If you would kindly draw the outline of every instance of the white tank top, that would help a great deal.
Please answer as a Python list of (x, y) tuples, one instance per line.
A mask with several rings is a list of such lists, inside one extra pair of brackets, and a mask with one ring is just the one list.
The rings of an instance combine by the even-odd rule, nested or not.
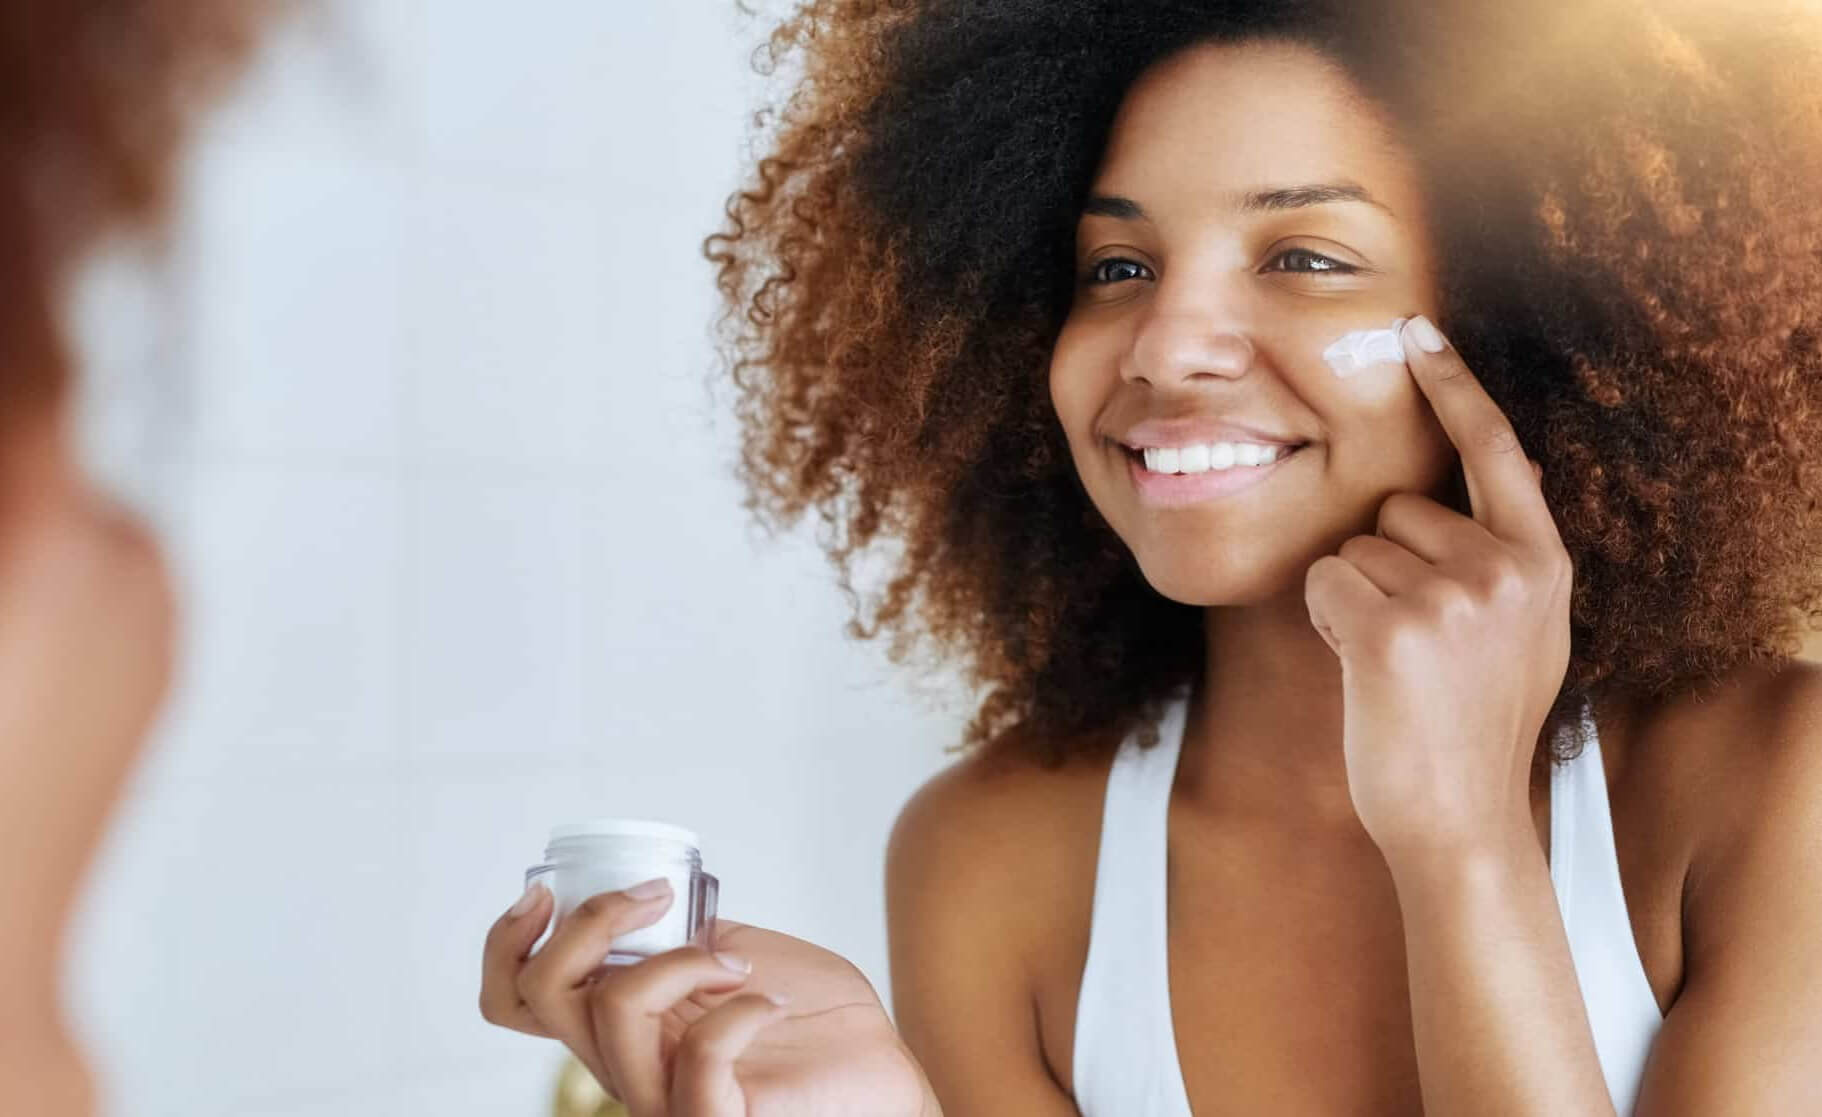
[[(1166, 706), (1157, 747), (1141, 751), (1134, 735), (1122, 743), (1110, 770), (1105, 798), (1089, 945), (1077, 1007), (1073, 1060), (1074, 1094), (1082, 1117), (1192, 1117), (1177, 1054), (1168, 987), (1166, 903), (1167, 810), (1187, 714), (1187, 688)], [(1644, 1065), (1662, 1018), (1636, 948), (1622, 890), (1598, 734), (1586, 702), (1579, 717), (1585, 750), (1566, 766), (1553, 767), (1551, 781), (1550, 872), (1601, 1065), (1617, 1114), (1630, 1117)]]

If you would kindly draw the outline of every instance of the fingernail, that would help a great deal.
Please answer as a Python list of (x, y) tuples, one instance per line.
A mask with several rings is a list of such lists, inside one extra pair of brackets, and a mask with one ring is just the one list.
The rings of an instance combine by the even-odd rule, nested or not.
[(737, 955), (723, 952), (715, 952), (714, 957), (725, 967), (733, 971), (744, 974), (751, 972), (751, 962)]
[(654, 899), (667, 894), (670, 890), (670, 884), (668, 878), (658, 877), (624, 889), (623, 894), (632, 899), (642, 901)]
[(1419, 348), (1430, 353), (1440, 353), (1447, 345), (1443, 336), (1425, 316), (1420, 315), (1410, 319), (1405, 328), (1412, 336)]
[(524, 916), (534, 907), (539, 898), (539, 892), (543, 887), (542, 883), (535, 883), (528, 885), (523, 895), (509, 908), (509, 915), (515, 918)]
[(785, 994), (779, 993), (767, 993), (763, 995), (775, 1006), (786, 1006), (789, 1002), (789, 998)]

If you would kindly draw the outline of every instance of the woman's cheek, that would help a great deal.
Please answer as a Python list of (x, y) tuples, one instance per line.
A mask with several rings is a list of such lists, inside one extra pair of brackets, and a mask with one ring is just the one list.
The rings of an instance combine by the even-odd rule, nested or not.
[(1427, 489), (1446, 466), (1452, 449), (1436, 423), (1427, 400), (1405, 363), (1401, 329), (1407, 319), (1401, 317), (1384, 326), (1352, 329), (1332, 336), (1321, 349), (1322, 365), (1330, 373), (1323, 387), (1336, 422), (1334, 443), (1328, 449), (1339, 475), (1363, 482), (1371, 489)]
[(1377, 415), (1386, 420), (1408, 421), (1414, 404), (1426, 403), (1406, 364), (1400, 331), (1407, 318), (1398, 318), (1385, 327), (1357, 328), (1332, 337), (1321, 350), (1322, 365), (1330, 373), (1322, 390), (1335, 402), (1336, 410), (1364, 418)]

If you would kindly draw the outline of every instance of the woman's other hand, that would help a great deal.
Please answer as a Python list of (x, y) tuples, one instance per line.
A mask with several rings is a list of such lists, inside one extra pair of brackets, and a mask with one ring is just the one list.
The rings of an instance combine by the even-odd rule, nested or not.
[(597, 894), (577, 907), (535, 954), (529, 954), (555, 909), (550, 893), (539, 885), (493, 925), (485, 943), (480, 1008), (489, 1023), (562, 1041), (634, 1117), (853, 1117), (928, 1117), (937, 1111), (922, 1070), (900, 1040), (873, 987), (851, 962), (814, 944), (763, 928), (717, 919), (714, 952), (690, 944), (627, 966), (601, 966), (613, 938), (657, 921), (675, 898), (669, 890), (642, 901), (622, 892)]

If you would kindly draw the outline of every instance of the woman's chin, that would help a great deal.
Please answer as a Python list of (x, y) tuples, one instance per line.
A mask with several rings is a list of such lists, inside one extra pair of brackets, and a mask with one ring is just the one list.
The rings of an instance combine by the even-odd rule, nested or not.
[(1294, 571), (1287, 570), (1283, 564), (1222, 562), (1220, 557), (1205, 553), (1142, 554), (1138, 555), (1140, 568), (1149, 585), (1161, 595), (1178, 603), (1200, 607), (1258, 605), (1280, 599), (1289, 593), (1301, 594), (1303, 574), (1309, 563)]

